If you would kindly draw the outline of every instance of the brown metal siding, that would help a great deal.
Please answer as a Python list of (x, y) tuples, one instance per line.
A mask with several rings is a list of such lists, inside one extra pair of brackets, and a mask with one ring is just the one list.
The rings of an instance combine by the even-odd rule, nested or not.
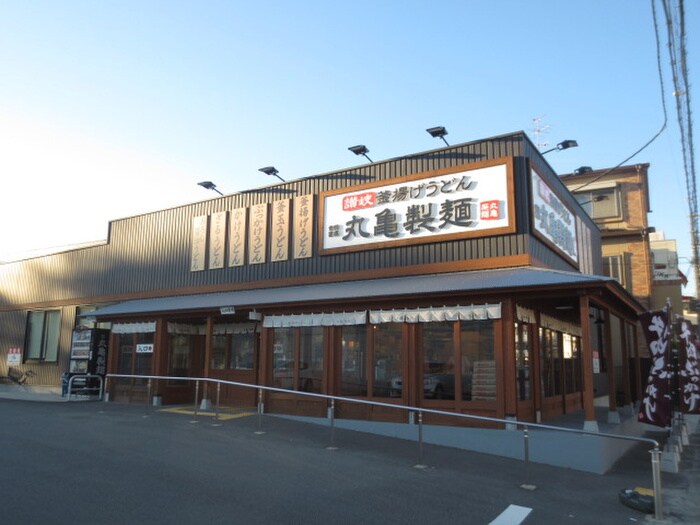
[[(501, 257), (528, 253), (556, 268), (571, 270), (559, 257), (529, 235), (530, 205), (526, 155), (538, 163), (539, 171), (554, 188), (562, 187), (561, 195), (569, 200), (565, 187), (523, 134), (518, 133), (492, 139), (414, 155), (245, 192), (180, 207), (113, 221), (108, 244), (0, 266), (0, 312), (4, 305), (40, 303), (46, 301), (63, 302), (96, 296), (110, 296), (170, 289), (306, 277), (357, 271), (450, 262), (471, 259)], [(191, 272), (189, 266), (191, 227), (193, 217), (305, 194), (316, 194), (323, 191), (481, 161), (506, 156), (516, 157), (514, 167), (517, 229), (515, 234), (377, 249), (360, 252), (315, 256), (309, 259)]]

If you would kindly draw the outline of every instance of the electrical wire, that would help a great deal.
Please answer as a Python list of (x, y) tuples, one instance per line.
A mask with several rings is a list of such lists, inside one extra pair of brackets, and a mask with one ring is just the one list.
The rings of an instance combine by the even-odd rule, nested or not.
[(654, 27), (654, 31), (656, 46), (657, 68), (660, 85), (661, 100), (663, 111), (664, 120), (662, 125), (658, 132), (646, 143), (640, 148), (615, 166), (596, 176), (581, 186), (576, 188), (577, 193), (586, 187), (601, 179), (626, 163), (645, 149), (657, 139), (663, 132), (666, 129), (668, 120), (666, 104), (664, 96), (665, 89), (662, 71), (661, 60), (661, 49), (656, 11), (655, 4), (655, 0), (651, 0)]

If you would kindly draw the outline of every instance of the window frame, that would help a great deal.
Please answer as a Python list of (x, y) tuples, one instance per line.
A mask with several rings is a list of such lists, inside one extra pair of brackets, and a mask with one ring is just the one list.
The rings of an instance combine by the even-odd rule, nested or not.
[[(61, 326), (62, 321), (61, 316), (61, 309), (47, 309), (45, 310), (34, 310), (28, 311), (26, 320), (24, 350), (25, 361), (55, 363), (59, 362), (60, 348)], [(41, 324), (41, 330), (38, 356), (34, 355), (30, 346), (33, 339), (32, 332), (32, 318), (36, 315), (42, 315)], [(55, 335), (51, 334), (51, 327), (47, 324), (48, 314), (56, 314), (57, 316), (55, 331)], [(51, 355), (49, 345), (53, 345), (53, 355)], [(48, 341), (49, 336), (55, 339), (53, 341)]]

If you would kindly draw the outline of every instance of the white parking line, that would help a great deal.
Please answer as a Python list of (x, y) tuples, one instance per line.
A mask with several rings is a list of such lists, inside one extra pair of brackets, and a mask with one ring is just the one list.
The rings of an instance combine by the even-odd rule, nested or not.
[(489, 523), (489, 525), (520, 525), (532, 510), (531, 508), (515, 505), (509, 505), (509, 507), (499, 515), (496, 519)]

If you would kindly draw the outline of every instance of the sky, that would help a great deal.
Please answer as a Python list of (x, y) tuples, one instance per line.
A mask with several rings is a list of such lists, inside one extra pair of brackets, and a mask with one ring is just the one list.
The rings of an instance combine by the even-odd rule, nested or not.
[[(664, 115), (650, 0), (446, 0), (268, 1), (184, 1), (170, 0), (70, 1), (0, 0), (0, 261), (46, 249), (106, 239), (110, 220), (216, 197), (196, 183), (209, 180), (225, 195), (277, 182), (257, 169), (272, 164), (287, 181), (363, 164), (346, 148), (365, 143), (374, 162), (439, 147), (443, 144), (424, 131), (431, 126), (446, 126), (450, 145), (522, 130), (550, 147), (565, 139), (576, 139), (580, 147), (548, 154), (547, 159), (558, 174), (569, 173), (583, 165), (599, 169), (614, 167), (652, 138), (663, 127)], [(662, 31), (662, 68), (669, 122), (660, 137), (627, 164), (650, 163), (651, 225), (678, 243), (681, 270), (691, 277), (689, 220), (683, 160), (665, 35)], [(690, 86), (699, 85), (700, 58), (700, 2), (685, 2)], [(682, 292), (693, 294), (693, 280)]]

